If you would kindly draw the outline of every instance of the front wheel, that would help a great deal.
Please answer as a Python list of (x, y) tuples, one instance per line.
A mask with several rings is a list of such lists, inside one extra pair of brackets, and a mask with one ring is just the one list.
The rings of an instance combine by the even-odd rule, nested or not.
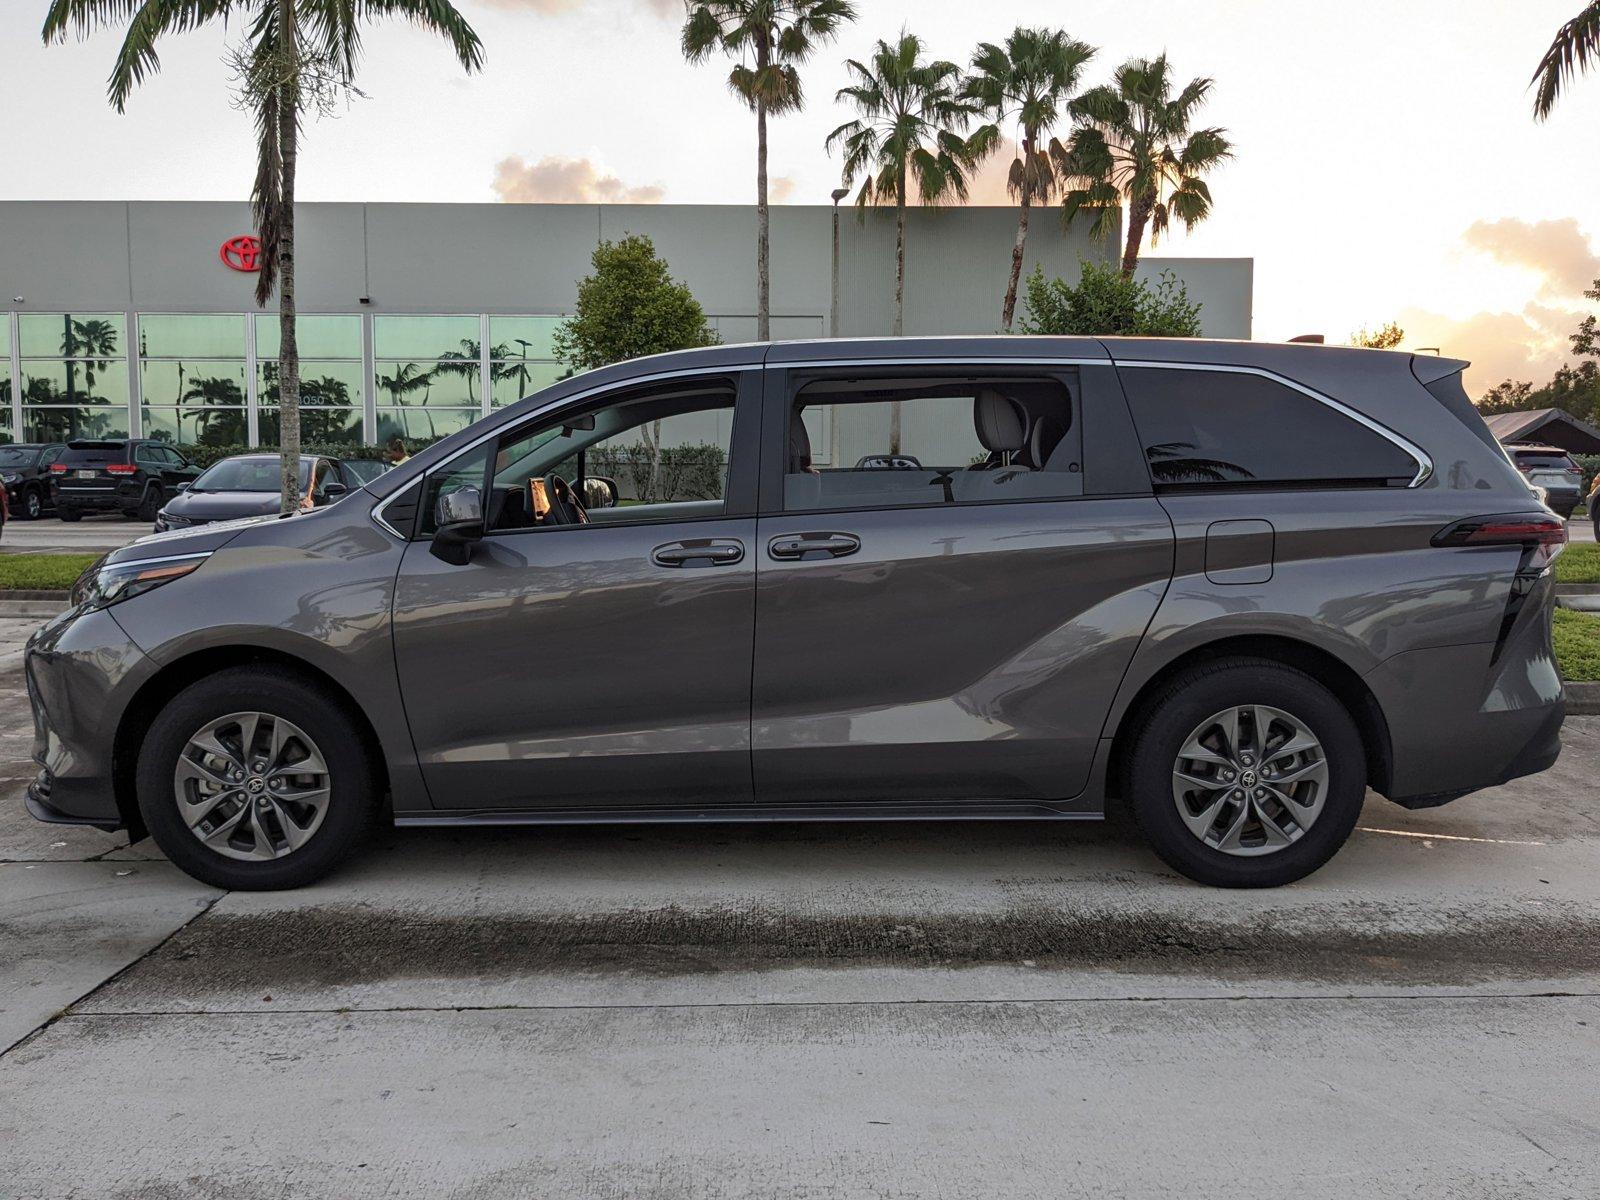
[(153, 523), (164, 502), (164, 497), (162, 492), (159, 488), (151, 487), (146, 492), (137, 510), (133, 515), (135, 519)]
[(30, 487), (25, 490), (21, 498), (21, 518), (28, 520), (38, 520), (42, 514), (44, 506), (42, 496), (39, 489)]
[(61, 521), (70, 523), (80, 521), (83, 515), (81, 511), (74, 508), (58, 505), (57, 516)]
[(242, 667), (223, 670), (190, 686), (162, 708), (147, 735), (137, 766), (137, 798), (146, 826), (164, 853), (183, 870), (205, 883), (228, 889), (278, 889), (304, 886), (326, 875), (353, 850), (367, 830), (376, 805), (375, 773), (364, 735), (339, 701), (320, 685), (278, 667)]
[(1234, 658), (1199, 665), (1170, 680), (1146, 711), (1132, 746), (1124, 781), (1134, 816), (1155, 851), (1171, 866), (1198, 882), (1227, 887), (1274, 887), (1301, 879), (1323, 866), (1350, 836), (1364, 801), (1367, 772), (1365, 751), (1356, 725), (1340, 701), (1310, 675), (1269, 660)]

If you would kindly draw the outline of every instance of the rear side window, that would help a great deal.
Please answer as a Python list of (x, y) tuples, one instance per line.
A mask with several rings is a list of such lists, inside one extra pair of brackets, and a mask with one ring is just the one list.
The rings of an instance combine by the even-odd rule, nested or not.
[(1121, 375), (1155, 488), (1257, 488), (1405, 486), (1416, 476), (1420, 464), (1389, 439), (1317, 399), (1266, 377), (1241, 372), (1121, 367)]
[(1513, 449), (1512, 456), (1517, 466), (1526, 470), (1538, 469), (1555, 470), (1577, 470), (1576, 465), (1567, 454), (1548, 450), (1529, 450)]
[(84, 443), (77, 445), (70, 445), (63, 451), (59, 461), (66, 465), (99, 466), (114, 463), (123, 463), (127, 461), (127, 449), (125, 443)]

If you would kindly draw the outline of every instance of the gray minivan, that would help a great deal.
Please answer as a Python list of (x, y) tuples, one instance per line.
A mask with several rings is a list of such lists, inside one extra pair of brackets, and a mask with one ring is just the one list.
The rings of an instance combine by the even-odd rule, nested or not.
[(510, 823), (1101, 817), (1109, 801), (1128, 806), (1159, 855), (1193, 879), (1232, 887), (1284, 884), (1322, 866), (1351, 833), (1368, 787), (1406, 807), (1426, 807), (1548, 767), (1556, 759), (1565, 702), (1551, 647), (1552, 561), (1565, 544), (1564, 524), (1538, 503), (1462, 392), (1461, 361), (1319, 346), (1015, 337), (806, 342), (718, 347), (628, 362), (565, 380), (438, 443), (324, 510), (150, 536), (104, 558), (75, 587), (72, 607), (32, 637), (25, 656), (40, 770), (26, 801), (40, 819), (148, 832), (180, 867), (218, 887), (275, 889), (314, 881), (354, 849), (377, 815), (411, 827)]

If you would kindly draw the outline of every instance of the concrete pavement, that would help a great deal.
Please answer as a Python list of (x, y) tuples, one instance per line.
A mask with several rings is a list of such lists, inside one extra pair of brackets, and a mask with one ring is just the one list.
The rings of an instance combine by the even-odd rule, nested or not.
[(123, 519), (119, 514), (86, 516), (78, 522), (68, 523), (49, 515), (36, 521), (13, 520), (6, 523), (0, 537), (0, 553), (99, 553), (118, 548), (152, 531), (151, 523)]
[(16, 670), (0, 677), (0, 890), (0, 1064), (0, 1198), (785, 1197), (1593, 1197), (1600, 1178), (1600, 718), (1574, 718), (1555, 770), (1427, 813), (1406, 813), (1373, 796), (1347, 849), (1311, 881), (1272, 892), (1210, 892), (1173, 876), (1121, 825), (974, 824), (391, 831), (328, 882), (298, 893), (222, 895), (179, 876), (146, 841), (32, 823), (19, 811), (29, 733)]

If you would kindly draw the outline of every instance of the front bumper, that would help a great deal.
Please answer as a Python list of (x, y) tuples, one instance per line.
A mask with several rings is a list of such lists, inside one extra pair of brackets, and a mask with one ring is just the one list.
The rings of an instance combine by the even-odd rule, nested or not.
[(108, 609), (81, 614), (70, 611), (54, 619), (33, 635), (25, 649), (24, 668), (34, 725), (33, 759), (41, 771), (28, 791), (27, 810), (40, 820), (115, 828), (125, 824), (115, 791), (115, 736), (134, 693), (155, 672), (155, 665), (127, 636)]

